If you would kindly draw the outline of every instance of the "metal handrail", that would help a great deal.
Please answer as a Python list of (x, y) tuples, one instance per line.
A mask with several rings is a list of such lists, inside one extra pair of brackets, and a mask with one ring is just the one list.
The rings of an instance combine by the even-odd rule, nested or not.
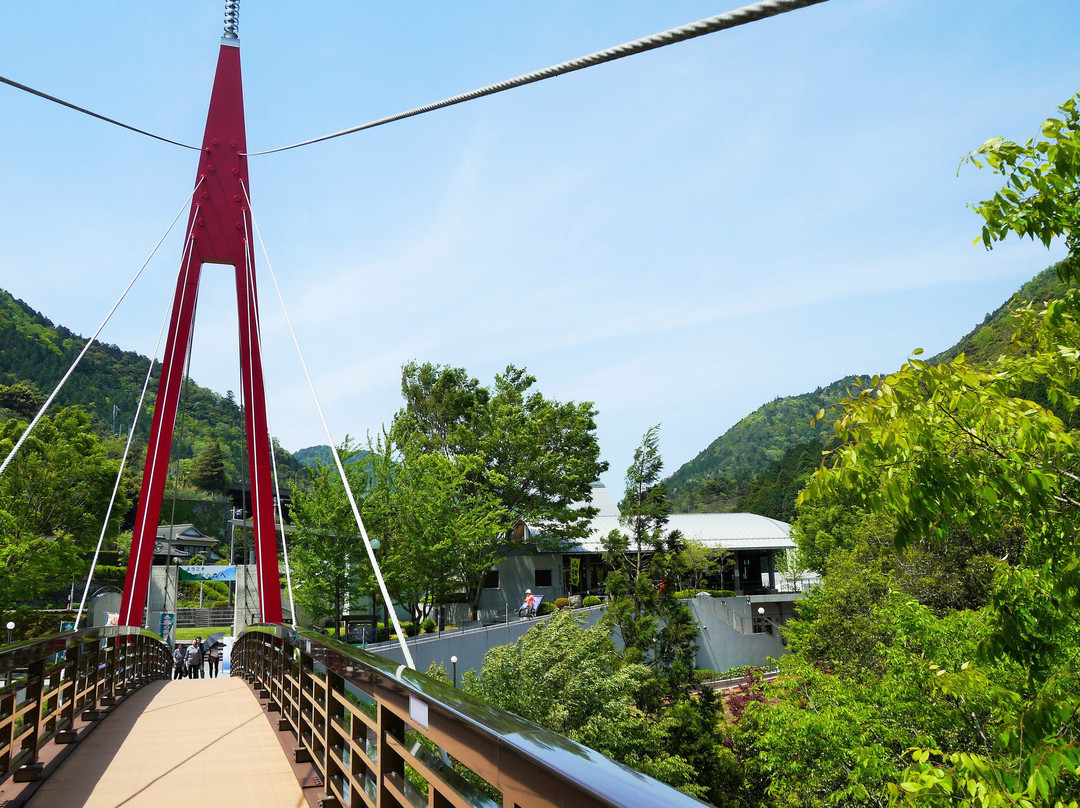
[(297, 740), (297, 760), (310, 760), (321, 775), (328, 794), (339, 806), (402, 806), (456, 806), (464, 808), (498, 804), (467, 783), (462, 767), (487, 782), (500, 794), (505, 808), (550, 808), (554, 806), (621, 808), (688, 808), (705, 804), (562, 736), (394, 662), (314, 633), (274, 624), (259, 624), (244, 629), (231, 650), (231, 670), (251, 683), (269, 711), (280, 713), (278, 729), (291, 731)]
[(0, 783), (12, 776), (18, 781), (36, 780), (41, 770), (39, 759), (42, 748), (49, 742), (64, 744), (76, 741), (75, 720), (77, 716), (90, 721), (99, 717), (99, 708), (110, 706), (128, 692), (154, 679), (168, 678), (171, 662), (168, 648), (157, 635), (144, 629), (129, 627), (102, 627), (64, 633), (0, 647)]

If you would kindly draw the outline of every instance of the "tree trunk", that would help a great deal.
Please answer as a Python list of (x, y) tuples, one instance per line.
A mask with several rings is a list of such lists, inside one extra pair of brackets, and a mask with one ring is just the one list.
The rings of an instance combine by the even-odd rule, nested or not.
[(475, 621), (479, 619), (479, 605), (483, 590), (483, 584), (481, 580), (480, 585), (473, 587), (469, 590), (470, 594), (469, 609), (469, 620)]

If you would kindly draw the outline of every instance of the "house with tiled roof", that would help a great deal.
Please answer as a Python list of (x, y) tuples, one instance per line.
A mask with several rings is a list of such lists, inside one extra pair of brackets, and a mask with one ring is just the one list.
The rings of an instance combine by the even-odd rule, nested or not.
[(201, 555), (206, 563), (213, 563), (223, 557), (215, 551), (217, 540), (202, 533), (191, 523), (173, 525), (160, 525), (157, 530), (155, 545), (155, 562), (164, 563), (167, 557), (184, 560), (196, 555)]

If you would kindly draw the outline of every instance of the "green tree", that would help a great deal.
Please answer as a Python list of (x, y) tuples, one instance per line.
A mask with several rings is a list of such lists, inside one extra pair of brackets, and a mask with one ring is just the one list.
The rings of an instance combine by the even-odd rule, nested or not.
[(32, 389), (24, 383), (20, 382), (9, 386), (0, 385), (0, 408), (11, 410), (15, 415), (30, 420), (41, 406), (42, 401)]
[(371, 531), (381, 539), (380, 561), (393, 597), (410, 610), (413, 621), (419, 623), (449, 594), (460, 591), (465, 583), (479, 578), (500, 558), (497, 542), (505, 518), (499, 501), (492, 499), (489, 491), (469, 483), (483, 467), (480, 457), (423, 452), (415, 445), (407, 445), (395, 453), (387, 436), (370, 450), (373, 484), (366, 505)]
[[(0, 611), (38, 597), (52, 589), (69, 586), (72, 574), (85, 566), (79, 557), (99, 537), (120, 462), (110, 459), (107, 446), (90, 431), (90, 417), (80, 408), (69, 407), (42, 418), (0, 478)], [(0, 426), (0, 455), (7, 456), (28, 425), (13, 419)], [(114, 537), (130, 502), (130, 485), (121, 485), (106, 533)]]
[[(918, 744), (940, 744), (969, 753), (981, 751), (985, 734), (995, 723), (994, 699), (983, 696), (960, 702), (939, 690), (937, 671), (944, 666), (959, 666), (975, 652), (979, 639), (989, 630), (984, 616), (971, 612), (956, 612), (944, 621), (896, 590), (878, 591), (873, 598), (863, 598), (860, 610), (867, 618), (845, 626), (844, 620), (856, 613), (836, 595), (857, 592), (861, 575), (855, 568), (833, 575), (837, 591), (819, 601), (814, 615), (800, 615), (800, 621), (821, 623), (810, 647), (805, 646), (806, 634), (792, 641), (795, 652), (779, 660), (781, 674), (773, 685), (763, 686), (763, 699), (749, 704), (731, 732), (734, 749), (744, 766), (743, 804), (765, 806), (880, 806), (886, 803), (886, 784), (900, 780), (910, 763), (907, 750)], [(829, 627), (844, 627), (844, 636), (827, 653), (830, 664), (814, 658), (822, 647), (816, 643)]]
[(665, 486), (661, 479), (663, 464), (658, 445), (659, 427), (654, 425), (645, 433), (626, 475), (626, 488), (620, 507), (620, 520), (623, 530), (614, 530), (603, 540), (604, 560), (613, 568), (604, 581), (610, 600), (604, 617), (618, 628), (629, 660), (648, 662), (662, 673), (669, 691), (687, 685), (692, 677), (697, 629), (687, 607), (673, 598), (678, 553), (684, 546), (678, 532), (664, 535), (669, 513)]
[[(347, 603), (366, 599), (374, 589), (365, 549), (341, 480), (336, 467), (318, 464), (311, 474), (310, 488), (294, 490), (291, 513), (296, 531), (291, 547), (290, 558), (296, 600), (312, 620), (332, 619), (336, 628), (340, 623)], [(358, 503), (363, 501), (369, 491), (369, 478), (365, 466), (345, 462), (357, 451), (347, 436), (338, 451), (345, 465), (349, 485)]]
[(699, 589), (713, 576), (723, 568), (729, 556), (728, 552), (722, 548), (709, 546), (696, 540), (687, 539), (682, 541), (673, 561), (672, 570), (677, 580), (676, 590)]
[[(1064, 235), (1070, 255), (1057, 266), (1060, 279), (1069, 286), (1062, 299), (1020, 307), (1015, 314), (1017, 351), (983, 364), (970, 364), (963, 355), (935, 366), (915, 358), (849, 402), (835, 428), (842, 443), (811, 482), (803, 497), (831, 504), (844, 496), (872, 512), (896, 519), (896, 544), (934, 550), (945, 547), (961, 531), (974, 548), (989, 548), (1018, 532), (1021, 538), (1012, 567), (1000, 565), (988, 605), (978, 612), (988, 627), (976, 649), (968, 649), (963, 658), (934, 659), (929, 697), (964, 706), (985, 705), (989, 719), (971, 711), (978, 729), (977, 745), (956, 737), (914, 735), (909, 766), (886, 784), (891, 802), (924, 805), (1075, 805), (1080, 788), (1080, 687), (1076, 649), (1080, 643), (1080, 549), (1076, 536), (1080, 504), (1077, 435), (1057, 414), (1075, 408), (1080, 332), (1077, 322), (1077, 243), (1074, 231), (1080, 196), (1080, 119), (1076, 97), (1061, 107), (1063, 117), (1042, 124), (1043, 140), (1018, 144), (994, 138), (968, 159), (1002, 174), (1007, 183), (993, 198), (974, 206), (985, 219), (982, 238), (988, 248), (1011, 233), (1048, 243)], [(1045, 391), (1046, 407), (1026, 396), (1035, 387)]]
[(479, 674), (466, 673), (463, 688), (493, 704), (542, 725), (687, 792), (703, 796), (708, 790), (691, 764), (671, 748), (670, 732), (676, 727), (673, 715), (651, 715), (638, 707), (653, 689), (653, 675), (645, 665), (624, 663), (616, 651), (610, 633), (602, 627), (585, 627), (573, 612), (563, 612), (534, 627), (514, 644), (490, 649)]
[[(599, 458), (593, 404), (551, 401), (532, 388), (536, 380), (522, 369), (509, 365), (504, 373), (497, 375), (492, 390), (481, 385), (463, 369), (411, 362), (403, 366), (402, 385), (405, 407), (396, 414), (390, 435), (396, 446), (415, 446), (423, 454), (440, 454), (450, 459), (463, 456), (479, 458), (479, 465), (469, 471), (469, 483), (478, 498), (497, 504), (503, 516), (498, 532), (491, 537), (491, 547), (507, 550), (527, 540), (543, 549), (557, 550), (571, 540), (583, 538), (597, 509), (580, 504), (591, 501), (591, 485), (608, 467)], [(475, 613), (481, 595), (483, 574), (469, 574), (464, 582)], [(530, 528), (525, 539), (515, 538), (515, 528), (524, 523)]]
[(209, 442), (195, 457), (186, 475), (189, 482), (196, 487), (211, 493), (224, 493), (228, 491), (230, 481), (226, 473), (223, 453), (220, 443), (215, 440)]

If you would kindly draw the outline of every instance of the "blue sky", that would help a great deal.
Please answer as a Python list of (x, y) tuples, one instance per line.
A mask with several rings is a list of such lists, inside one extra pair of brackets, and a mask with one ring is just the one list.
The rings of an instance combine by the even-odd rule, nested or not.
[[(254, 211), (335, 436), (374, 433), (400, 407), (400, 365), (412, 359), (462, 366), (486, 383), (510, 362), (530, 369), (547, 397), (595, 401), (607, 484), (617, 488), (643, 432), (658, 422), (667, 469), (672, 472), (742, 417), (773, 397), (802, 393), (851, 373), (889, 372), (918, 346), (933, 354), (954, 342), (1063, 251), (1016, 241), (988, 253), (973, 244), (980, 222), (964, 204), (991, 194), (996, 178), (958, 162), (991, 135), (1024, 140), (1073, 93), (1080, 4), (1072, 0), (832, 0), (821, 5), (323, 144), (250, 160)], [(245, 1), (239, 18), (249, 147), (271, 148), (355, 125), (736, 7), (702, 2), (294, 3)], [(91, 334), (188, 197), (198, 157), (0, 86), (0, 285), (59, 324)], [(182, 3), (7, 3), (0, 11), (0, 74), (173, 139), (196, 144), (201, 138), (221, 31), (222, 1), (190, 0)], [(325, 442), (261, 254), (257, 255), (272, 429), (289, 450)], [(238, 389), (233, 288), (227, 269), (204, 272), (191, 376), (220, 392)], [(171, 297), (182, 241), (175, 230), (103, 334), (104, 341), (150, 354)]]

